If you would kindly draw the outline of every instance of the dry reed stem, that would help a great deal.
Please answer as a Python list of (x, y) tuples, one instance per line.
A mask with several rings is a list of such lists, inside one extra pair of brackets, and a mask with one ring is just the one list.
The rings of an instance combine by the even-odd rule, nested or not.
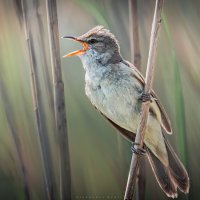
[[(130, 33), (131, 51), (131, 61), (138, 70), (141, 71), (141, 57), (140, 46), (139, 37), (138, 18), (138, 9), (137, 0), (129, 0), (129, 21)], [(146, 164), (144, 159), (141, 160), (141, 164), (139, 167), (137, 177), (137, 181), (136, 179), (137, 184), (136, 199), (143, 200), (145, 199), (145, 195), (146, 181), (145, 179), (146, 175), (145, 166)]]
[(56, 130), (58, 141), (59, 154), (60, 180), (60, 200), (71, 200), (71, 186), (70, 167), (69, 148), (68, 144), (67, 127), (67, 123), (65, 107), (64, 92), (64, 84), (62, 78), (61, 64), (60, 57), (59, 35), (58, 26), (57, 11), (57, 7), (56, 0), (46, 0), (47, 12), (48, 31), (49, 37), (50, 49), (52, 69), (53, 80), (54, 92), (54, 106), (55, 112)]
[[(153, 81), (153, 77), (154, 73), (155, 65), (156, 50), (159, 32), (161, 21), (161, 13), (164, 0), (156, 0), (156, 2), (153, 20), (151, 33), (150, 42), (149, 52), (147, 66), (145, 82), (144, 92), (148, 94), (150, 93)], [(139, 162), (141, 158), (141, 156), (133, 153), (128, 178), (124, 199), (127, 200), (132, 200), (134, 192), (135, 183), (136, 181), (137, 171), (139, 166)], [(147, 120), (148, 115), (149, 111), (150, 102), (146, 102), (142, 104), (141, 119), (139, 126), (138, 127), (135, 142), (140, 144), (139, 147), (137, 145), (136, 148), (142, 148), (143, 146), (143, 141), (144, 139)]]
[(45, 199), (51, 200), (54, 199), (54, 190), (52, 180), (52, 168), (51, 170), (52, 165), (50, 155), (50, 151), (48, 141), (47, 133), (45, 129), (45, 126), (44, 121), (42, 118), (42, 104), (40, 96), (39, 80), (37, 71), (36, 58), (34, 50), (33, 41), (28, 21), (28, 16), (27, 12), (28, 12), (27, 4), (26, 0), (21, 0), (22, 12), (24, 24), (25, 37), (26, 37), (28, 55), (31, 74), (30, 75), (32, 94), (33, 104), (35, 115), (36, 121), (36, 125), (38, 137), (38, 140), (40, 151), (41, 160), (42, 164), (45, 188)]
[(131, 50), (131, 62), (134, 63), (134, 66), (141, 70), (141, 56), (140, 49), (139, 38), (138, 21), (137, 1), (138, 0), (129, 0), (129, 22), (130, 32)]

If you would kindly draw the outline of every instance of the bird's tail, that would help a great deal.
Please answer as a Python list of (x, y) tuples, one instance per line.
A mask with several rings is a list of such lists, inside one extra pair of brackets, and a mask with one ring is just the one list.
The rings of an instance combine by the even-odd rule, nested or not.
[(169, 197), (176, 198), (177, 196), (177, 188), (179, 188), (181, 192), (188, 193), (190, 184), (189, 183), (189, 178), (186, 170), (176, 154), (169, 143), (168, 142), (166, 138), (164, 138), (168, 155), (169, 162), (169, 166), (164, 166), (162, 162), (151, 152), (151, 150), (147, 148), (147, 152), (148, 158), (156, 178), (159, 184), (162, 189), (166, 194)]

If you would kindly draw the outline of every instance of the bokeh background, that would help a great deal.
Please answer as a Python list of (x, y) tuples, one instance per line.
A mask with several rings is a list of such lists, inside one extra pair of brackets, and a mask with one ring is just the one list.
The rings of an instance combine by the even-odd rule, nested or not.
[[(180, 194), (178, 199), (198, 200), (200, 196), (200, 155), (199, 151), (200, 141), (200, 107), (199, 103), (200, 95), (200, 22), (200, 0), (166, 0), (164, 6), (162, 29), (160, 34), (157, 57), (154, 87), (160, 98), (172, 122), (174, 134), (168, 137), (187, 169), (191, 180), (191, 187), (189, 195)], [(31, 91), (30, 76), (30, 70), (20, 4), (20, 0), (0, 0), (0, 143), (0, 199), (5, 200), (24, 199), (23, 184), (17, 145), (20, 145), (21, 152), (25, 166), (32, 199), (44, 199), (44, 185), (42, 179), (42, 167)], [(84, 93), (84, 72), (80, 60), (76, 57), (63, 59), (62, 55), (81, 47), (72, 41), (60, 39), (62, 69), (65, 88), (65, 95), (67, 115), (72, 185), (72, 199), (123, 199), (131, 158), (130, 143), (116, 132), (91, 105)], [(131, 58), (129, 32), (128, 1), (124, 0), (57, 0), (59, 29), (60, 36), (67, 35), (77, 36), (97, 25), (103, 25), (116, 35), (119, 41), (123, 57), (128, 60)], [(51, 70), (45, 0), (27, 0), (29, 21), (36, 54), (36, 58), (43, 109), (43, 121), (50, 145), (50, 156), (51, 154), (55, 190), (58, 198), (59, 181), (58, 176), (59, 169), (58, 162), (58, 152), (53, 111), (53, 99)], [(139, 34), (142, 59), (142, 71), (144, 75), (146, 67), (151, 26), (155, 0), (138, 0)], [(146, 167), (147, 172), (146, 178), (147, 184), (146, 199), (167, 199), (156, 182), (148, 163)]]

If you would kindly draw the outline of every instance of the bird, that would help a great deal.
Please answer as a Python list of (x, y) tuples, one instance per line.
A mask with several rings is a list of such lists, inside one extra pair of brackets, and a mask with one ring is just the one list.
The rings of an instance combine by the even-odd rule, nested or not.
[[(82, 44), (83, 48), (79, 50), (66, 54), (64, 58), (72, 56), (78, 56), (82, 63), (85, 73), (85, 93), (94, 107), (103, 115), (105, 119), (127, 139), (134, 144), (135, 137), (140, 118), (141, 107), (145, 97), (144, 88), (145, 82), (144, 78), (137, 68), (131, 63), (122, 58), (117, 38), (107, 29), (103, 26), (99, 25), (91, 29), (83, 35), (77, 37), (71, 36), (64, 36), (63, 38), (74, 40)], [(174, 198), (178, 198), (178, 189), (184, 193), (188, 193), (190, 185), (187, 171), (170, 144), (166, 138), (166, 134), (172, 134), (172, 127), (168, 116), (156, 94), (152, 88), (148, 101), (151, 100), (145, 133), (144, 142), (144, 148), (134, 152), (143, 154), (145, 149), (150, 165), (158, 183), (161, 188), (168, 197)]]

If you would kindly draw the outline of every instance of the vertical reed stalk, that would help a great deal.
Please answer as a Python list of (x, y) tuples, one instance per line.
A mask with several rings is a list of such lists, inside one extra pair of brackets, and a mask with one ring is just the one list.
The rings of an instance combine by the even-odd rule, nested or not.
[[(161, 14), (163, 3), (164, 0), (156, 0), (156, 2), (153, 20), (151, 33), (150, 42), (149, 52), (147, 66), (145, 82), (144, 92), (148, 94), (150, 94), (151, 89), (153, 81), (153, 78), (155, 66), (156, 50), (159, 32), (161, 21)], [(136, 180), (137, 172), (141, 158), (141, 156), (137, 154), (133, 154), (132, 157), (130, 169), (124, 199), (127, 200), (131, 200), (133, 197), (134, 193), (134, 189)], [(142, 104), (141, 119), (139, 126), (138, 127), (135, 142), (140, 144), (139, 147), (142, 148), (143, 146), (143, 142), (144, 138), (147, 119), (149, 111), (150, 102), (146, 102)], [(138, 146), (136, 146), (137, 150)]]
[(52, 90), (51, 72), (50, 68), (48, 67), (48, 63), (47, 56), (45, 52), (45, 42), (44, 38), (46, 38), (46, 36), (44, 32), (44, 26), (42, 20), (42, 15), (40, 10), (39, 12), (40, 7), (40, 3), (42, 3), (38, 0), (34, 0), (33, 6), (36, 11), (37, 24), (38, 32), (38, 41), (41, 54), (42, 63), (43, 67), (43, 72), (44, 70), (45, 77), (44, 77), (47, 94), (47, 98), (51, 112), (52, 112), (53, 117), (55, 116), (54, 111), (53, 95)]
[(48, 29), (50, 48), (51, 59), (54, 90), (54, 104), (55, 114), (56, 128), (59, 145), (59, 149), (60, 181), (60, 200), (71, 200), (71, 186), (70, 167), (69, 148), (68, 144), (67, 125), (66, 113), (65, 109), (64, 90), (64, 84), (62, 78), (61, 63), (60, 58), (59, 35), (58, 27), (57, 10), (56, 0), (46, 0), (47, 12)]
[(31, 193), (29, 184), (27, 171), (21, 147), (21, 142), (19, 137), (17, 133), (17, 129), (14, 117), (11, 111), (11, 103), (8, 96), (5, 86), (2, 80), (0, 78), (0, 95), (2, 99), (3, 105), (3, 106), (8, 124), (11, 132), (15, 147), (17, 156), (19, 161), (20, 168), (23, 182), (23, 187), (25, 200), (29, 200), (31, 199), (30, 194)]
[(138, 0), (129, 0), (129, 24), (130, 30), (131, 54), (131, 62), (134, 63), (135, 68), (136, 66), (141, 72), (141, 56), (140, 49), (139, 38), (138, 21), (137, 1)]
[[(129, 0), (129, 19), (130, 35), (131, 53), (131, 61), (138, 70), (141, 71), (141, 56), (139, 40), (138, 18), (137, 0)], [(145, 176), (146, 176), (145, 169), (145, 159), (142, 159), (138, 170), (137, 181), (137, 191), (136, 199), (143, 200), (145, 199), (145, 189), (146, 185)]]
[(27, 49), (29, 58), (29, 62), (31, 74), (30, 78), (31, 80), (31, 85), (33, 102), (34, 112), (35, 110), (36, 125), (38, 137), (38, 141), (40, 150), (42, 166), (43, 170), (43, 176), (45, 187), (45, 199), (51, 200), (54, 199), (54, 191), (52, 173), (52, 166), (51, 157), (47, 133), (46, 131), (44, 119), (43, 120), (42, 104), (39, 85), (39, 81), (37, 69), (36, 60), (33, 42), (32, 36), (30, 31), (30, 27), (28, 21), (28, 11), (27, 4), (26, 0), (21, 0), (22, 12), (23, 13), (24, 27), (27, 45)]

